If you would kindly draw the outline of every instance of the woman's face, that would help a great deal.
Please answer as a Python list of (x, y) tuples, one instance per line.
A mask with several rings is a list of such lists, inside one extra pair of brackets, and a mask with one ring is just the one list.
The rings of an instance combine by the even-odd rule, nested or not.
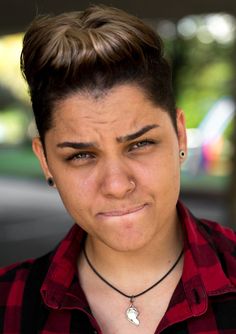
[(178, 110), (177, 116), (178, 136), (177, 136), (168, 113), (153, 104), (145, 95), (141, 89), (133, 85), (119, 85), (97, 98), (92, 95), (76, 94), (65, 99), (55, 107), (53, 127), (46, 133), (45, 140), (47, 159), (46, 161), (39, 138), (34, 139), (33, 148), (40, 161), (46, 177), (52, 176), (66, 208), (75, 221), (87, 232), (94, 242), (98, 241), (116, 250), (123, 251), (140, 249), (170, 229), (176, 222), (176, 203), (179, 195), (180, 177), (180, 164), (179, 149), (186, 149), (186, 140), (184, 120), (183, 114)]

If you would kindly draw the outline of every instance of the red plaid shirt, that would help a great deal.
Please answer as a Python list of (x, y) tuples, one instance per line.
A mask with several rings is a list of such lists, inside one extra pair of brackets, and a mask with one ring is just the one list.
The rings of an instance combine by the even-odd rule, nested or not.
[[(76, 271), (76, 260), (85, 234), (76, 224), (54, 252), (35, 260), (31, 260), (5, 268), (0, 271), (0, 333), (9, 334), (31, 334), (38, 333), (42, 334), (69, 333), (83, 334), (102, 333), (90, 310), (88, 303), (79, 283)], [(176, 334), (230, 334), (236, 333), (236, 236), (234, 232), (219, 225), (208, 221), (195, 219), (184, 206), (179, 203), (178, 208), (185, 232), (184, 265), (182, 277), (175, 290), (168, 308), (155, 333)]]

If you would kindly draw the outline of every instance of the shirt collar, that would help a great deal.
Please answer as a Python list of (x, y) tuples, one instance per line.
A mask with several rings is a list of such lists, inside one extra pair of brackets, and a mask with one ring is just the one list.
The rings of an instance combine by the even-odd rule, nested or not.
[(78, 308), (78, 306), (82, 308), (88, 307), (87, 301), (82, 289), (78, 283), (77, 264), (79, 253), (86, 234), (76, 223), (61, 242), (53, 254), (52, 257), (50, 266), (40, 291), (44, 302), (48, 307), (56, 309), (65, 308)]

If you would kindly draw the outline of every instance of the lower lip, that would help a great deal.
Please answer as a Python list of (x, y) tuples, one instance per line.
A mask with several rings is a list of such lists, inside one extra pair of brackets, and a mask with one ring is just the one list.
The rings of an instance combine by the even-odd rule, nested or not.
[(98, 216), (107, 217), (120, 217), (129, 215), (137, 213), (143, 210), (147, 205), (148, 204), (144, 204), (144, 205), (138, 207), (125, 211), (114, 211), (103, 213), (99, 213)]

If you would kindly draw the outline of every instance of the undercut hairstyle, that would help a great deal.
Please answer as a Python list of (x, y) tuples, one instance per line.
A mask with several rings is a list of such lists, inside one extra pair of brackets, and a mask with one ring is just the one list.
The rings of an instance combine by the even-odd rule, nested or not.
[(163, 54), (163, 44), (156, 32), (138, 18), (116, 8), (101, 5), (97, 6), (93, 5), (83, 11), (64, 13), (56, 16), (46, 15), (37, 17), (30, 25), (24, 37), (21, 58), (21, 67), (23, 75), (27, 81), (29, 88), (35, 120), (40, 137), (43, 143), (46, 132), (53, 127), (53, 116), (56, 111), (56, 106), (58, 102), (78, 92), (91, 94), (95, 98), (117, 85), (124, 84), (134, 84), (141, 88), (148, 98), (156, 105), (168, 112), (176, 131), (176, 111), (172, 88), (171, 69)]

